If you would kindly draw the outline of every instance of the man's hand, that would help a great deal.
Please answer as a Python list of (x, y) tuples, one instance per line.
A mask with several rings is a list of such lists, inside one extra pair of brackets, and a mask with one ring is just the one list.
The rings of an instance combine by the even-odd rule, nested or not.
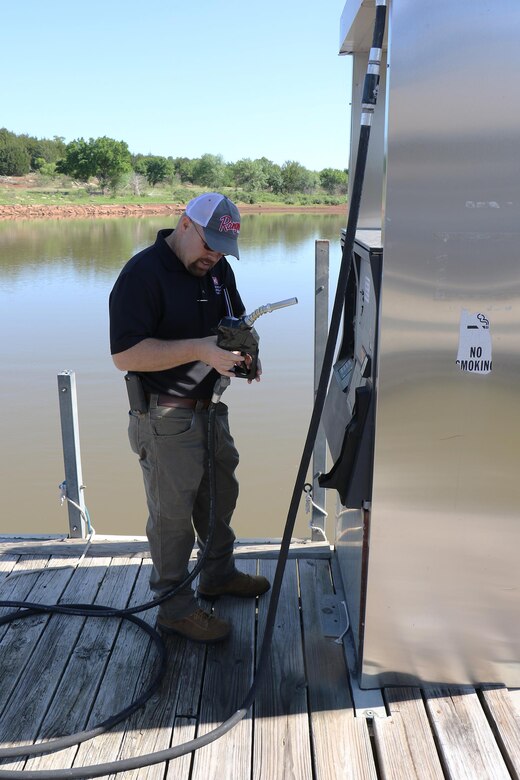
[(125, 371), (161, 371), (196, 361), (204, 362), (225, 376), (234, 377), (233, 367), (243, 362), (244, 358), (239, 354), (222, 349), (216, 345), (217, 336), (210, 336), (206, 338), (178, 340), (162, 340), (147, 338), (127, 350), (112, 356), (114, 363), (118, 369)]
[[(261, 378), (262, 370), (260, 359), (258, 357), (257, 361), (257, 365), (256, 374), (254, 378), (255, 382), (260, 382)], [(245, 360), (248, 370), (251, 364), (252, 360), (250, 355), (246, 355), (246, 359)], [(253, 380), (249, 378), (247, 381), (250, 385)]]
[(222, 349), (217, 346), (217, 336), (210, 336), (198, 340), (198, 345), (199, 359), (216, 370), (221, 374), (225, 376), (234, 377), (234, 367), (238, 365), (246, 359), (240, 353)]

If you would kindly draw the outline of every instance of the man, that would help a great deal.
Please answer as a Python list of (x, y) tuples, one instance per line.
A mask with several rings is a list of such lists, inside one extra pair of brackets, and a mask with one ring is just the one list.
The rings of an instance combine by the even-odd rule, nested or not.
[[(142, 469), (149, 514), (147, 532), (153, 565), (150, 585), (157, 597), (181, 583), (188, 575), (188, 564), (196, 533), (200, 556), (203, 552), (209, 524), (209, 487), (207, 469), (207, 425), (209, 404), (218, 375), (234, 377), (233, 368), (244, 359), (241, 355), (217, 347), (215, 329), (223, 315), (240, 316), (245, 312), (226, 254), (239, 258), (238, 243), (240, 216), (236, 205), (219, 193), (206, 193), (189, 202), (175, 230), (159, 230), (155, 243), (134, 256), (123, 268), (110, 295), (110, 334), (112, 359), (119, 370), (131, 372), (132, 380), (141, 383), (145, 404), (140, 411), (130, 410), (129, 437), (132, 450), (138, 455)], [(236, 570), (233, 558), (234, 533), (229, 525), (238, 495), (238, 485), (234, 472), (239, 460), (229, 428), (226, 404), (219, 403), (216, 412), (215, 472), (217, 485), (216, 520), (213, 542), (200, 574), (198, 594), (207, 599), (226, 594), (253, 598), (266, 592), (271, 585), (265, 577), (247, 575)], [(157, 622), (160, 630), (203, 642), (218, 642), (229, 636), (230, 624), (200, 609), (190, 585), (160, 605)]]

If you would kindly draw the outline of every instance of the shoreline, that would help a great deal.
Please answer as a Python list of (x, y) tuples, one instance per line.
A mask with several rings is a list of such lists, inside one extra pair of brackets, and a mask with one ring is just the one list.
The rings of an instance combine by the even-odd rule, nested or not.
[[(155, 204), (94, 204), (76, 205), (72, 204), (56, 205), (35, 204), (29, 205), (0, 205), (0, 220), (60, 219), (79, 219), (137, 217), (168, 215), (174, 215), (179, 216), (185, 208), (185, 204), (171, 203)], [(240, 214), (283, 213), (311, 213), (346, 214), (347, 209), (346, 204), (336, 205), (293, 206), (285, 204), (238, 204)]]

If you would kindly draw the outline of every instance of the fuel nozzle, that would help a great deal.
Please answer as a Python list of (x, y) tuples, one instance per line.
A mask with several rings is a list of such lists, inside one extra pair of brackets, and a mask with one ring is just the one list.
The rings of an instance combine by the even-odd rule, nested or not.
[(257, 371), (259, 344), (259, 336), (252, 324), (262, 315), (297, 303), (297, 298), (291, 298), (259, 307), (250, 314), (246, 314), (239, 318), (231, 317), (224, 317), (220, 322), (217, 329), (217, 346), (230, 351), (240, 352), (246, 359), (244, 363), (234, 369), (236, 377), (254, 379)]
[(297, 297), (288, 299), (271, 304), (267, 304), (258, 308), (248, 315), (243, 315), (243, 320), (248, 327), (252, 327), (255, 321), (262, 315), (284, 307), (293, 305), (298, 303)]

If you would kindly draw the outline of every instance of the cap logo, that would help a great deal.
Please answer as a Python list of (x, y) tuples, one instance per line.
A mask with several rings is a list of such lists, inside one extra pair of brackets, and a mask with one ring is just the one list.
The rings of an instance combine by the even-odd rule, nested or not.
[(234, 232), (238, 234), (240, 230), (240, 222), (233, 222), (233, 221), (230, 215), (225, 215), (220, 218), (219, 232)]

